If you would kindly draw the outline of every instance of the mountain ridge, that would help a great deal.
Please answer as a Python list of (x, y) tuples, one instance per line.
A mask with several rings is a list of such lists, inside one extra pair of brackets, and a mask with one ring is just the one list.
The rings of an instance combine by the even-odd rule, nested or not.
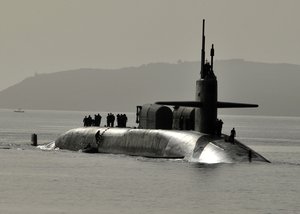
[[(194, 100), (195, 94), (195, 82), (199, 78), (200, 62), (179, 62), (177, 63), (152, 63), (145, 65), (115, 69), (84, 68), (41, 74), (29, 77), (18, 83), (5, 89), (0, 92), (0, 108), (16, 108), (50, 110), (72, 110), (95, 111), (135, 111), (135, 106), (162, 100), (168, 101), (173, 100)], [(270, 63), (252, 62), (241, 59), (233, 59), (229, 60), (217, 60), (214, 64), (214, 69), (218, 79), (219, 89), (219, 101), (256, 103), (261, 106), (257, 109), (240, 109), (220, 110), (220, 113), (231, 114), (246, 114), (288, 116), (300, 116), (299, 104), (300, 96), (297, 92), (298, 84), (300, 77), (300, 65), (281, 63)]]

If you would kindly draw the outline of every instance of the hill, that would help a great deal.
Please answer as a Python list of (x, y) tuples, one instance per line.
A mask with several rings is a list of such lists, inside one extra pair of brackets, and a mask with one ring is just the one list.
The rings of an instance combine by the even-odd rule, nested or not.
[[(195, 81), (199, 78), (200, 62), (181, 62), (176, 64), (162, 63), (153, 63), (136, 67), (131, 67), (111, 70), (103, 69), (82, 69), (35, 75), (24, 80), (0, 92), (0, 108), (48, 109), (57, 110), (80, 110), (103, 111), (135, 111), (135, 106), (162, 100), (194, 100), (195, 94)], [(221, 110), (221, 113), (230, 114), (252, 114), (284, 116), (300, 116), (299, 102), (300, 98), (298, 91), (298, 81), (300, 77), (300, 66), (289, 64), (275, 64), (251, 62), (238, 59), (232, 60), (215, 61), (215, 71), (219, 81), (219, 101), (256, 103), (261, 106), (257, 109), (242, 109)]]

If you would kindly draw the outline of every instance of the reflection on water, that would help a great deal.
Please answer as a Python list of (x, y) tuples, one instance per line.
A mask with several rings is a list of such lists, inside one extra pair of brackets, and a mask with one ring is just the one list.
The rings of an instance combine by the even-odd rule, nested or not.
[[(222, 167), (224, 165), (228, 165), (228, 164), (228, 163), (224, 163), (211, 164), (207, 164), (196, 162), (192, 163), (190, 163), (191, 167), (195, 168), (208, 169), (215, 169), (219, 167)], [(229, 164), (232, 164), (234, 163), (229, 163)]]

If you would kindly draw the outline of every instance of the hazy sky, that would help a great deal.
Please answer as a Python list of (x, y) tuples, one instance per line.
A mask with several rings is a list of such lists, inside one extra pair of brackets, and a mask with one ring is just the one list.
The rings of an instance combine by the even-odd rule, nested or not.
[(272, 62), (282, 62), (300, 64), (300, 0), (295, 0), (0, 0), (0, 90), (36, 73), (52, 72), (85, 67), (94, 68), (117, 68), (127, 66), (136, 66), (151, 62), (175, 62), (179, 59), (190, 61), (195, 61), (200, 58), (202, 18), (206, 18), (206, 34), (208, 43), (214, 42), (216, 50), (216, 59), (242, 58), (253, 61)]

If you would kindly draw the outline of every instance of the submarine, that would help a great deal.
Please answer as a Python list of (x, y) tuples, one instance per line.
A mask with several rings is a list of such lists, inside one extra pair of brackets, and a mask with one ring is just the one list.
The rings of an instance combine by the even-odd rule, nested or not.
[(210, 51), (210, 64), (205, 58), (205, 20), (203, 20), (202, 31), (202, 40), (201, 61), (200, 78), (196, 82), (196, 93), (194, 101), (159, 101), (155, 103), (137, 106), (136, 116), (136, 120), (138, 127), (134, 128), (126, 127), (122, 128), (118, 127), (83, 127), (72, 129), (61, 135), (54, 141), (52, 145), (46, 145), (46, 147), (56, 148), (69, 150), (99, 153), (122, 154), (133, 156), (139, 156), (151, 158), (182, 159), (187, 161), (207, 164), (224, 163), (251, 162), (271, 162), (264, 157), (239, 141), (233, 137), (221, 133), (221, 126), (217, 112), (218, 108), (248, 108), (259, 107), (255, 104), (223, 102), (218, 101), (217, 95), (218, 91), (217, 80), (213, 67), (214, 49), (213, 44)]

